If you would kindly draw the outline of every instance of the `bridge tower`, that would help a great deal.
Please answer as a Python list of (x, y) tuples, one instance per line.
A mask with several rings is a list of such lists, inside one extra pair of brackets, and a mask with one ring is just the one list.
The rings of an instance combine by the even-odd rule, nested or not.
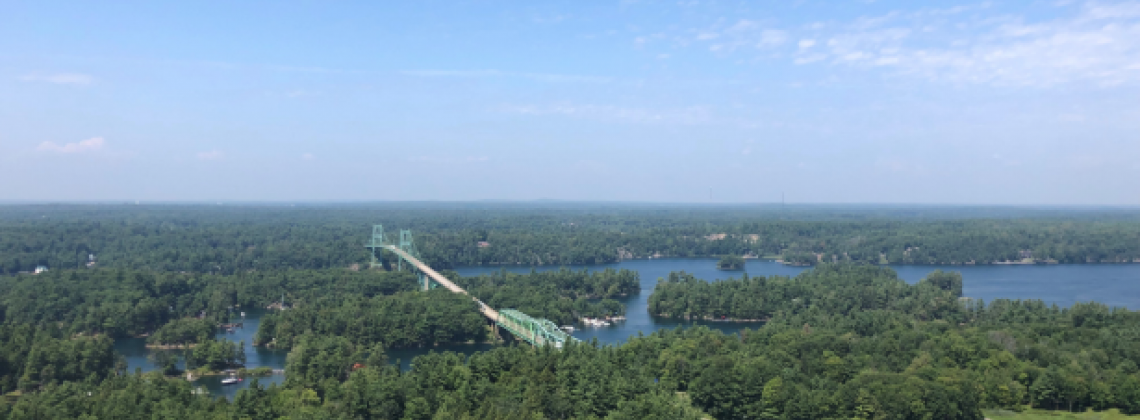
[[(422, 258), (414, 242), (411, 230), (401, 229), (400, 234), (398, 248), (404, 251), (413, 257), (422, 260)], [(438, 286), (435, 282), (430, 281), (425, 274), (416, 269), (409, 263), (409, 269), (416, 272), (420, 282), (423, 286), (423, 290), (428, 290), (433, 289)], [(404, 260), (400, 257), (398, 268), (402, 272)]]
[(378, 258), (378, 251), (382, 252), (382, 250), (385, 245), (383, 227), (379, 223), (373, 226), (372, 238), (370, 242), (365, 244), (365, 248), (371, 248), (372, 256), (370, 268), (375, 268), (381, 266), (380, 260)]

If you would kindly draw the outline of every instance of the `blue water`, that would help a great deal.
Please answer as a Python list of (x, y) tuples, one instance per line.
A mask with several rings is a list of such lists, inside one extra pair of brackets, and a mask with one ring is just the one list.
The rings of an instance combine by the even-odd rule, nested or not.
[[(285, 369), (287, 351), (275, 350), (252, 346), (253, 339), (259, 325), (260, 316), (266, 311), (262, 309), (247, 310), (247, 315), (244, 320), (236, 313), (231, 322), (243, 322), (243, 328), (236, 328), (232, 334), (220, 330), (216, 335), (217, 339), (226, 339), (232, 341), (245, 341), (246, 368), (251, 369), (266, 366), (276, 369)], [(156, 369), (152, 356), (154, 352), (164, 351), (182, 354), (185, 350), (153, 350), (145, 348), (145, 338), (129, 338), (116, 340), (115, 349), (126, 358), (129, 372), (141, 371), (148, 372)], [(194, 387), (201, 387), (213, 395), (224, 396), (232, 399), (240, 389), (248, 388), (254, 378), (245, 378), (242, 382), (232, 385), (221, 385), (222, 376), (205, 376), (193, 382)], [(283, 374), (275, 374), (270, 376), (256, 378), (264, 386), (274, 383), (280, 383), (285, 379)], [(184, 357), (180, 357), (179, 368), (185, 369)]]
[[(963, 274), (963, 292), (965, 296), (990, 301), (997, 298), (1024, 299), (1039, 299), (1052, 304), (1068, 306), (1076, 302), (1097, 301), (1108, 305), (1140, 310), (1140, 264), (1094, 264), (1088, 265), (972, 266), (893, 266), (901, 278), (914, 284), (933, 270), (958, 271)], [(658, 280), (673, 271), (685, 271), (699, 278), (713, 281), (739, 277), (745, 272), (752, 276), (795, 276), (806, 269), (763, 260), (748, 260), (744, 271), (722, 271), (715, 268), (717, 259), (698, 258), (694, 259), (670, 259), (630, 260), (612, 264), (566, 267), (571, 269), (603, 270), (607, 268), (636, 270), (640, 275), (641, 293), (618, 300), (627, 306), (627, 320), (608, 327), (582, 328), (572, 333), (576, 338), (587, 341), (596, 340), (602, 344), (619, 344), (638, 334), (648, 334), (660, 329), (704, 325), (729, 333), (735, 333), (747, 328), (757, 329), (762, 324), (700, 321), (681, 321), (650, 316), (647, 311), (647, 300)], [(233, 334), (219, 333), (217, 337), (246, 341), (247, 368), (267, 366), (282, 370), (286, 362), (286, 352), (249, 346), (257, 328), (262, 310), (252, 310), (247, 313), (244, 327)], [(407, 371), (414, 357), (432, 351), (452, 351), (467, 355), (496, 347), (489, 344), (462, 344), (420, 349), (389, 349), (389, 360)], [(145, 371), (154, 370), (154, 365), (147, 357), (153, 352), (144, 348), (145, 339), (124, 339), (116, 342), (116, 349), (126, 356), (130, 372), (137, 367)], [(514, 273), (559, 270), (558, 266), (529, 267), (521, 266), (493, 266), (489, 267), (465, 267), (454, 270), (464, 276), (487, 274), (503, 270)], [(248, 387), (249, 381), (229, 386), (220, 385), (221, 377), (206, 377), (195, 382), (215, 395), (233, 397), (239, 389)], [(283, 381), (282, 374), (260, 379), (263, 384)]]
[[(1069, 306), (1076, 302), (1094, 301), (1135, 310), (1140, 309), (1140, 264), (1091, 264), (1087, 265), (1002, 265), (980, 266), (892, 266), (905, 281), (915, 284), (933, 270), (960, 271), (963, 276), (963, 292), (965, 296), (990, 301), (997, 298), (1022, 299), (1037, 299), (1062, 306)], [(638, 333), (647, 334), (659, 329), (703, 325), (729, 333), (734, 333), (746, 328), (757, 328), (759, 324), (698, 321), (681, 321), (650, 316), (647, 311), (647, 300), (658, 280), (673, 271), (685, 271), (699, 278), (712, 281), (742, 276), (742, 271), (722, 271), (715, 268), (717, 259), (707, 258), (679, 259), (628, 260), (613, 264), (567, 267), (576, 270), (628, 269), (638, 271), (641, 282), (641, 294), (620, 299), (627, 307), (627, 320), (608, 327), (586, 328), (572, 333), (575, 337), (584, 340), (596, 339), (603, 344), (621, 343)], [(808, 268), (789, 266), (769, 260), (747, 260), (744, 272), (751, 276), (794, 276)], [(560, 270), (557, 266), (535, 267), (505, 266), (465, 267), (455, 270), (462, 276), (473, 276), (505, 270), (515, 273), (526, 273), (532, 270), (541, 271)]]

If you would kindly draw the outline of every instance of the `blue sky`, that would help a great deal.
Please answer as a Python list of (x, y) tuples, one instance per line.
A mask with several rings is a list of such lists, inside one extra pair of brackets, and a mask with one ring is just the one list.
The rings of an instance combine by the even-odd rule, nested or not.
[(768, 2), (717, 1), (413, 2), (0, 2), (0, 200), (417, 200), (542, 199), (679, 202), (778, 202), (783, 193), (789, 202), (1140, 205), (1140, 2), (1078, 1), (958, 2), (828, 1)]

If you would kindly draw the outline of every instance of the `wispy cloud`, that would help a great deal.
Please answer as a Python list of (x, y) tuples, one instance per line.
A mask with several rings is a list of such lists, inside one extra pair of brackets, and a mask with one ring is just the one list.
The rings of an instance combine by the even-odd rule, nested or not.
[(1140, 3), (1109, 4), (1087, 2), (1081, 6), (1075, 16), (1031, 23), (1017, 17), (980, 16), (941, 27), (931, 24), (925, 19), (971, 10), (967, 8), (944, 9), (860, 19), (843, 31), (832, 33), (821, 51), (811, 51), (801, 45), (796, 61), (801, 64), (824, 60), (832, 64), (842, 64), (868, 68), (895, 69), (901, 74), (954, 83), (1033, 87), (1047, 87), (1070, 83), (1088, 83), (1103, 86), (1140, 84)]
[(92, 138), (71, 143), (67, 143), (60, 145), (50, 141), (45, 141), (38, 146), (36, 150), (46, 152), (70, 154), (95, 152), (101, 150), (105, 144), (104, 138), (99, 137)]
[(304, 160), (313, 160), (317, 158), (311, 153), (305, 153), (301, 155), (301, 158)]
[(766, 26), (755, 20), (741, 19), (730, 25), (720, 23), (711, 28), (699, 31), (693, 40), (698, 41), (709, 41), (716, 40), (716, 43), (707, 47), (711, 51), (718, 52), (722, 51), (729, 52), (745, 47), (752, 47), (762, 49), (774, 48), (785, 44), (789, 38), (789, 33), (784, 30)]
[(43, 82), (62, 85), (88, 85), (94, 81), (93, 77), (89, 75), (77, 73), (55, 73), (51, 74), (29, 74), (21, 77), (20, 80), (28, 82)]
[(613, 81), (610, 77), (545, 73), (503, 71), (491, 69), (484, 70), (408, 70), (400, 72), (406, 75), (424, 77), (444, 77), (467, 78), (489, 78), (493, 77), (506, 78), (521, 78), (545, 82), (580, 82), (601, 83)]
[(212, 150), (210, 151), (200, 152), (196, 154), (197, 158), (201, 160), (218, 160), (222, 159), (226, 156), (223, 152), (216, 150)]
[(843, 21), (784, 28), (762, 20), (745, 18), (722, 19), (706, 28), (686, 30), (683, 42), (672, 45), (676, 49), (692, 44), (720, 56), (750, 55), (771, 59), (788, 60), (797, 65), (843, 66), (883, 73), (889, 77), (914, 77), (937, 82), (1042, 88), (1077, 82), (1097, 86), (1140, 85), (1140, 2), (1112, 2), (1089, 1), (1072, 6), (1057, 6), (1055, 17), (1045, 18), (999, 14), (988, 2), (944, 8), (932, 8), (893, 12)]

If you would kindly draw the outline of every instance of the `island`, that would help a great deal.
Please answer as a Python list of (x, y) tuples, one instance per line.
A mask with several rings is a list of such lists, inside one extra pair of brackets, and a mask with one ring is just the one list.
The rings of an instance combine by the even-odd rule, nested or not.
[(717, 264), (717, 269), (722, 270), (743, 270), (745, 266), (745, 261), (743, 257), (735, 255), (726, 255), (719, 260)]

